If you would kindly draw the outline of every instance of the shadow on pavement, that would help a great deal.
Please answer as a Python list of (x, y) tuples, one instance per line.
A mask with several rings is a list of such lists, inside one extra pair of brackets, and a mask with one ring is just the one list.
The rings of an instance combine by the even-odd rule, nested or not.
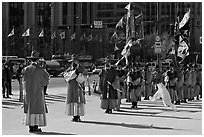
[(168, 116), (157, 115), (153, 114), (150, 115), (146, 114), (148, 115), (142, 114), (129, 114), (132, 112), (128, 113), (124, 113), (116, 112), (117, 113), (113, 113), (111, 114), (118, 115), (123, 115), (136, 116), (141, 116), (145, 117), (143, 116), (147, 117), (145, 116), (151, 117), (155, 117), (168, 118), (181, 119), (191, 119), (193, 118), (186, 117), (182, 117)]
[(40, 133), (35, 133), (33, 134), (42, 135), (77, 135), (75, 134), (64, 133), (54, 132), (38, 132)]
[(179, 130), (181, 129), (176, 129), (168, 127), (159, 127), (152, 125), (147, 125), (133, 124), (118, 123), (103, 122), (93, 121), (81, 121), (80, 123), (94, 124), (105, 125), (119, 126), (131, 128), (139, 128), (150, 129), (148, 128), (156, 129), (171, 130)]

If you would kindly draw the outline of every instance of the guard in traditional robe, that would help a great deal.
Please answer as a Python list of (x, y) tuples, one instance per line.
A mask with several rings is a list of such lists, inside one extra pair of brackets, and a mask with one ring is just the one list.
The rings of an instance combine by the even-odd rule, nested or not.
[(29, 57), (31, 60), (32, 61), (30, 65), (26, 67), (22, 70), (23, 80), (24, 85), (25, 87), (24, 106), (24, 113), (26, 113), (25, 124), (27, 126), (29, 126), (29, 132), (40, 132), (43, 131), (39, 128), (37, 127), (42, 126), (46, 126), (47, 124), (46, 117), (47, 107), (46, 109), (45, 97), (43, 89), (45, 85), (48, 85), (49, 81), (49, 74), (41, 67), (37, 65), (38, 58), (39, 54), (36, 50), (31, 53), (31, 57)]
[(152, 82), (153, 76), (151, 71), (149, 67), (148, 66), (147, 64), (144, 70), (145, 72), (144, 78), (145, 82), (145, 83), (144, 98), (145, 96), (144, 100), (149, 100), (149, 96), (152, 96)]
[(69, 116), (73, 116), (72, 122), (77, 122), (81, 121), (81, 119), (80, 117), (85, 115), (85, 100), (84, 83), (86, 80), (86, 78), (87, 72), (85, 68), (79, 64), (78, 57), (77, 55), (73, 54), (72, 57), (71, 61), (70, 59), (71, 65), (71, 67), (67, 69), (67, 70), (64, 74), (65, 81), (67, 82), (67, 89), (66, 106), (65, 113)]
[(167, 74), (169, 78), (169, 91), (172, 103), (176, 102), (177, 104), (178, 100), (178, 96), (176, 90), (176, 84), (178, 79), (177, 76), (176, 71), (175, 71), (173, 66), (171, 66), (170, 70), (171, 68), (171, 70), (167, 72)]
[(132, 108), (137, 108), (138, 106), (138, 101), (141, 101), (142, 91), (141, 87), (142, 85), (142, 76), (140, 71), (137, 65), (137, 64), (134, 63), (133, 66), (134, 67), (132, 72), (130, 74), (131, 79), (130, 94), (130, 99), (132, 103), (131, 109)]
[(196, 91), (197, 93), (196, 89), (197, 77), (196, 79), (197, 76), (196, 71), (194, 66), (192, 66), (191, 77), (191, 82), (192, 80), (191, 85), (191, 100), (194, 100), (194, 97), (198, 96), (197, 95)]
[(111, 66), (110, 61), (106, 61), (105, 66), (105, 67), (99, 74), (100, 79), (99, 82), (99, 87), (102, 94), (101, 95), (101, 107), (102, 109), (106, 109), (105, 113), (112, 113), (112, 110), (116, 108), (117, 104), (116, 102), (118, 98), (117, 91), (117, 89), (112, 86), (114, 85), (112, 85), (118, 76), (117, 72), (115, 68)]
[(178, 96), (178, 100), (176, 104), (179, 105), (182, 100), (184, 100), (184, 92), (183, 88), (184, 80), (184, 75), (183, 70), (180, 66), (180, 68), (178, 68), (178, 73), (177, 71), (178, 76), (178, 80), (176, 84), (176, 91)]

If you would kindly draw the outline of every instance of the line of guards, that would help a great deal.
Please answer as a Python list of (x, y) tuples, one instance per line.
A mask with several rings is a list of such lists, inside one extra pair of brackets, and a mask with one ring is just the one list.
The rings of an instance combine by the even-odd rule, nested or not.
[(202, 74), (201, 68), (198, 68), (197, 64), (188, 64), (178, 67), (174, 67), (172, 63), (167, 69), (162, 71), (158, 65), (153, 69), (149, 66), (147, 64), (144, 68), (140, 67), (139, 63), (132, 63), (123, 68), (120, 66), (111, 66), (110, 68), (110, 63), (106, 63), (104, 68), (99, 75), (100, 78), (99, 83), (99, 89), (102, 94), (101, 99), (101, 108), (106, 109), (105, 113), (112, 113), (112, 109), (120, 110), (121, 99), (126, 98), (126, 102), (131, 102), (132, 104), (131, 108), (137, 108), (138, 101), (141, 101), (141, 97), (144, 97), (144, 100), (149, 100), (154, 94), (158, 89), (156, 85), (157, 84), (162, 82), (166, 87), (169, 92), (171, 99), (172, 103), (177, 104), (175, 105), (180, 105), (180, 103), (187, 103), (187, 101), (191, 101), (195, 99), (199, 100), (199, 98), (202, 98)]

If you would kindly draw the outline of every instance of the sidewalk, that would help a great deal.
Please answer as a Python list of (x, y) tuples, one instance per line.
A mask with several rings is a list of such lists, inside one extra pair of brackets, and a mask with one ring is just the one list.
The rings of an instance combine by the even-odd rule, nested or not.
[[(47, 135), (202, 135), (202, 100), (197, 101), (197, 100), (178, 106), (177, 107), (179, 111), (174, 111), (168, 108), (164, 107), (161, 101), (152, 102), (152, 101), (144, 101), (139, 102), (139, 109), (130, 109), (131, 104), (126, 102), (122, 99), (121, 111), (115, 111), (111, 114), (104, 113), (104, 110), (100, 109), (100, 99), (99, 95), (95, 94), (90, 96), (87, 93), (86, 98), (86, 114), (83, 118), (81, 116), (82, 122), (71, 122), (71, 118), (65, 114), (65, 105), (66, 87), (60, 88), (53, 88), (49, 89), (49, 95), (45, 97), (48, 107), (47, 121), (48, 125), (46, 127), (42, 127), (43, 132), (40, 134)], [(28, 128), (23, 123), (24, 114), (21, 108), (22, 103), (18, 101), (18, 91), (13, 91), (14, 94), (11, 99), (2, 99), (2, 134), (5, 135), (33, 135), (28, 132)]]

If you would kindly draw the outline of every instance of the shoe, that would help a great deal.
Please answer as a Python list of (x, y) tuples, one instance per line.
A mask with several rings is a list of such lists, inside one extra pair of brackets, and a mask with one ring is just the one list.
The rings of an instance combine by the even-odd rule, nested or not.
[(6, 98), (5, 94), (4, 96), (3, 94), (3, 98)]
[(48, 93), (45, 93), (45, 95), (48, 95)]
[(11, 93), (9, 93), (9, 95), (14, 95)]
[(29, 132), (31, 133), (35, 133), (42, 132), (41, 128), (37, 128), (39, 129), (30, 129)]
[(108, 108), (105, 112), (106, 113), (108, 113), (109, 112)]
[(110, 110), (109, 109), (108, 114), (111, 114), (112, 112), (112, 110)]
[(135, 108), (134, 104), (133, 106), (132, 104), (131, 108)]

